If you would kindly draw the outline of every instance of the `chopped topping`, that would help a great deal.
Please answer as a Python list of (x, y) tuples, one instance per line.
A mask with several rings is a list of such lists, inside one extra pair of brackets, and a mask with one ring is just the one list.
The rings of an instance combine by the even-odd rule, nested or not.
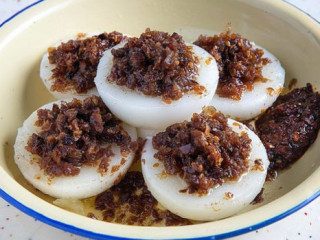
[(127, 153), (136, 149), (138, 144), (131, 141), (131, 137), (128, 134), (121, 126), (121, 121), (115, 117), (98, 96), (89, 97), (82, 101), (75, 99), (69, 103), (62, 101), (61, 106), (54, 104), (52, 110), (46, 109), (41, 109), (37, 111), (38, 119), (35, 124), (41, 131), (30, 136), (26, 149), (33, 154), (38, 154), (41, 158), (38, 163), (45, 173), (52, 177), (61, 176), (71, 176), (79, 174), (81, 166), (85, 165), (90, 166), (99, 164), (98, 171), (102, 174), (108, 170), (110, 158), (113, 154), (110, 145), (113, 143), (120, 146), (122, 152)]
[(137, 141), (136, 139), (137, 144), (137, 148), (135, 152), (135, 156), (133, 162), (133, 164), (141, 160), (143, 163), (143, 159), (141, 159), (142, 154), (144, 145), (146, 141), (147, 140), (140, 137), (138, 137)]
[(194, 114), (190, 122), (186, 122), (178, 123), (168, 127), (165, 132), (158, 133), (153, 139), (153, 147), (158, 150), (154, 157), (164, 163), (166, 173), (172, 175), (177, 174), (187, 182), (188, 186), (188, 193), (198, 192), (200, 194), (206, 194), (211, 187), (219, 185), (226, 181), (237, 180), (242, 174), (248, 170), (248, 158), (251, 151), (251, 141), (246, 133), (238, 135), (228, 126), (226, 117), (220, 113), (216, 112), (213, 107), (208, 107), (200, 114)]
[(167, 210), (165, 210), (158, 206), (157, 200), (152, 196), (145, 183), (141, 172), (133, 171), (127, 173), (124, 179), (119, 184), (104, 192), (98, 195), (95, 201), (96, 209), (103, 211), (103, 219), (108, 222), (113, 222), (131, 225), (136, 225), (149, 226), (159, 224), (163, 224), (168, 226), (179, 225), (186, 225), (192, 223), (188, 220), (180, 217)]
[(273, 88), (269, 87), (266, 89), (269, 96), (273, 96), (275, 92), (275, 90)]
[[(104, 51), (118, 44), (125, 38), (121, 33), (115, 32), (108, 33), (104, 33), (84, 39), (70, 40), (66, 43), (63, 43), (56, 48), (49, 48), (49, 60), (50, 64), (55, 64), (52, 77), (53, 83), (51, 89), (52, 91), (65, 92), (71, 89), (75, 89), (77, 93), (85, 93), (90, 89), (95, 88), (94, 80), (97, 70), (97, 66)], [(83, 37), (80, 34), (79, 37)]]
[(120, 168), (120, 165), (114, 165), (113, 167), (112, 165), (111, 173), (117, 172)]
[(90, 212), (87, 214), (87, 218), (88, 216), (89, 218), (97, 220), (97, 218), (94, 213)]
[(254, 125), (253, 119), (248, 119), (250, 120), (244, 120), (240, 121), (241, 123), (248, 127), (251, 131), (256, 132)]
[(205, 89), (195, 81), (198, 73), (198, 66), (197, 68), (198, 59), (194, 57), (192, 49), (185, 44), (181, 36), (176, 33), (170, 34), (163, 32), (147, 30), (138, 38), (130, 38), (124, 47), (117, 49), (112, 49), (112, 53), (114, 57), (114, 63), (110, 74), (107, 79), (109, 82), (113, 82), (121, 86), (125, 86), (130, 89), (138, 91), (148, 96), (161, 96), (164, 101), (169, 103), (173, 100), (178, 100), (186, 93), (191, 92), (195, 94), (202, 94)]
[(257, 204), (262, 203), (264, 199), (263, 195), (264, 189), (263, 187), (261, 190), (255, 198), (255, 199), (250, 203), (254, 205)]
[(319, 93), (313, 91), (311, 84), (307, 84), (306, 87), (296, 89), (283, 96), (280, 96), (276, 101), (256, 122), (256, 130), (266, 149), (270, 161), (269, 174), (276, 175), (271, 171), (276, 171), (287, 167), (300, 158), (315, 140), (317, 136), (320, 126), (320, 97)]
[(259, 171), (263, 172), (264, 170), (263, 163), (261, 159), (257, 159), (254, 161), (254, 165), (253, 165), (251, 170), (258, 171)]
[(231, 33), (229, 29), (228, 31), (220, 34), (221, 35), (208, 36), (200, 35), (198, 39), (194, 43), (209, 52), (215, 59), (217, 61), (219, 73), (219, 81), (217, 90), (217, 94), (222, 97), (230, 98), (236, 100), (240, 100), (243, 92), (253, 90), (255, 82), (263, 81), (267, 80), (262, 75), (262, 67), (271, 61), (267, 58), (263, 58), (264, 51), (261, 49), (255, 49), (250, 41), (244, 38), (239, 34)]

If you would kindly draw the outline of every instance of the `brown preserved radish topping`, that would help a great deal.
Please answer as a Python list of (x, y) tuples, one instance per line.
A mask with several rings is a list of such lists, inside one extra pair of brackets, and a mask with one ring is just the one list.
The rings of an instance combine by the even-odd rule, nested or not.
[(176, 33), (170, 34), (158, 31), (151, 31), (148, 29), (138, 38), (129, 38), (125, 46), (118, 49), (112, 49), (112, 54), (114, 58), (113, 66), (107, 80), (121, 86), (124, 86), (130, 89), (138, 91), (148, 96), (161, 96), (164, 101), (169, 103), (173, 100), (178, 100), (186, 93), (191, 92), (195, 94), (200, 94), (206, 89), (195, 81), (198, 73), (198, 59), (194, 57), (192, 50), (186, 45), (181, 36)]
[(209, 189), (226, 181), (237, 180), (242, 174), (248, 170), (248, 160), (251, 150), (251, 141), (246, 133), (238, 135), (228, 126), (226, 117), (211, 107), (206, 107), (201, 114), (194, 114), (190, 122), (186, 121), (169, 126), (166, 131), (158, 133), (153, 139), (153, 146), (157, 151), (154, 157), (164, 163), (166, 173), (172, 175), (177, 174), (187, 182), (188, 186), (187, 192), (192, 193), (206, 194)]
[(189, 220), (180, 217), (167, 210), (158, 207), (158, 201), (152, 196), (150, 191), (148, 190), (141, 172), (132, 171), (127, 173), (125, 177), (121, 182), (110, 189), (98, 195), (95, 201), (95, 207), (103, 212), (103, 217), (105, 221), (133, 225), (151, 226), (158, 224), (163, 224), (167, 226), (192, 224)]
[(256, 122), (256, 130), (266, 149), (270, 163), (269, 170), (269, 174), (274, 175), (275, 171), (286, 168), (301, 157), (307, 150), (317, 137), (320, 126), (320, 97), (319, 93), (313, 91), (311, 84), (307, 84), (306, 87), (295, 89), (287, 94), (279, 97), (276, 101), (266, 112), (262, 114)]
[(124, 156), (137, 148), (137, 143), (131, 141), (131, 138), (125, 130), (120, 126), (121, 121), (115, 117), (98, 96), (89, 97), (82, 101), (74, 99), (70, 102), (66, 102), (62, 101), (61, 106), (54, 104), (51, 110), (47, 109), (41, 109), (37, 110), (38, 118), (34, 125), (42, 129), (38, 134), (34, 133), (28, 140), (27, 150), (33, 154), (39, 155), (41, 157), (39, 162), (40, 168), (44, 170), (46, 174), (52, 177), (62, 176), (71, 176), (79, 174), (80, 169), (82, 165), (93, 166), (99, 164), (98, 171), (102, 174), (108, 170), (108, 164), (113, 153), (109, 144), (115, 144), (119, 146)]
[(263, 58), (264, 51), (261, 49), (254, 49), (250, 41), (242, 37), (240, 34), (232, 33), (229, 30), (219, 35), (209, 36), (200, 35), (198, 39), (194, 43), (209, 52), (215, 59), (217, 61), (219, 73), (219, 81), (217, 90), (217, 94), (222, 97), (230, 98), (236, 100), (240, 100), (243, 92), (246, 91), (252, 91), (254, 87), (255, 82), (263, 81), (267, 80), (262, 76), (262, 67), (271, 61), (267, 58)]
[(250, 203), (254, 205), (257, 204), (262, 203), (264, 200), (263, 194), (264, 190), (264, 188), (261, 189), (261, 190), (255, 198), (255, 199)]
[(124, 37), (121, 33), (115, 32), (104, 33), (83, 39), (71, 40), (62, 44), (56, 48), (49, 48), (49, 60), (50, 64), (55, 64), (52, 77), (53, 83), (51, 89), (53, 91), (64, 92), (74, 88), (77, 93), (85, 93), (90, 89), (95, 88), (94, 80), (97, 70), (97, 66), (104, 51), (120, 43)]

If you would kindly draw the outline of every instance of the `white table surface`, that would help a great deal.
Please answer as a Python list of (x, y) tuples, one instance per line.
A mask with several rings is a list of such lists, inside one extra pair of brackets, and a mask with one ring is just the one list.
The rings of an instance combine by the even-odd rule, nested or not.
[[(261, 229), (230, 239), (231, 240), (248, 240), (252, 239), (267, 240), (305, 240), (309, 239), (320, 240), (320, 197), (308, 205), (295, 213), (282, 220)], [(9, 204), (0, 198), (0, 240), (10, 239), (11, 240), (40, 240), (44, 239), (49, 240), (55, 240), (59, 239), (68, 240), (89, 240), (86, 238), (80, 237), (76, 235), (65, 232), (42, 223), (28, 216), (19, 210)], [(37, 0), (0, 0), (0, 24), (12, 15), (26, 6), (31, 4)], [(309, 14), (319, 21), (320, 21), (320, 0), (286, 0), (295, 5)]]

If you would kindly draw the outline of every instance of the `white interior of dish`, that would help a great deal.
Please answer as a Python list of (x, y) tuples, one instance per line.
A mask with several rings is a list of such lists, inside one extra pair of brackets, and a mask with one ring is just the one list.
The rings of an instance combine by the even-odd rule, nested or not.
[(178, 0), (174, 1), (120, 0), (67, 0), (47, 0), (28, 10), (4, 26), (0, 31), (1, 92), (0, 97), (0, 177), (1, 175), (0, 188), (22, 204), (53, 220), (95, 233), (132, 238), (188, 238), (215, 235), (233, 231), (257, 224), (284, 213), (310, 197), (320, 189), (320, 175), (318, 149), (320, 145), (319, 139), (314, 143), (303, 157), (289, 169), (281, 173), (278, 179), (265, 185), (264, 201), (260, 204), (251, 206), (238, 215), (222, 220), (189, 226), (168, 228), (150, 227), (137, 227), (112, 224), (93, 220), (67, 211), (50, 204), (52, 199), (33, 189), (23, 178), (13, 160), (13, 146), (18, 128), (31, 112), (40, 106), (53, 100), (39, 78), (39, 67), (41, 59), (47, 48), (62, 39), (80, 32), (99, 32), (116, 30), (136, 37), (147, 28), (172, 32), (176, 31), (184, 36), (186, 41), (194, 40), (199, 34), (223, 31), (228, 22), (232, 22), (232, 30), (241, 34), (273, 53), (281, 62), (286, 71), (286, 84), (294, 77), (298, 79), (297, 87), (303, 86), (309, 81), (316, 89), (320, 89), (320, 54), (320, 28), (313, 20), (284, 2), (276, 0), (269, 1), (265, 0), (256, 1), (244, 0), (232, 1), (218, 0), (206, 1)]

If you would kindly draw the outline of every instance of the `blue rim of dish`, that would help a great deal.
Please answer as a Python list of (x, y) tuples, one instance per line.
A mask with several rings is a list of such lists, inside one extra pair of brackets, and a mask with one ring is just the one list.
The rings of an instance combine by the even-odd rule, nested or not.
[[(84, 237), (97, 239), (98, 240), (103, 240), (107, 239), (114, 240), (129, 240), (129, 238), (112, 236), (93, 232), (86, 230), (64, 223), (58, 221), (50, 218), (24, 205), (16, 200), (0, 188), (0, 195), (3, 199), (11, 204), (23, 212), (32, 217), (41, 221), (42, 222), (62, 230), (76, 234)], [(317, 198), (320, 194), (320, 190), (304, 201), (303, 201), (294, 207), (274, 217), (256, 224), (233, 231), (212, 236), (199, 237), (195, 238), (188, 238), (194, 240), (216, 240), (234, 237), (243, 234), (256, 230), (271, 224), (280, 220), (290, 215), (310, 203)], [(13, 19), (18, 15), (30, 8), (46, 0), (40, 0), (29, 5), (16, 13), (10, 17), (0, 24), (0, 28)], [(296, 6), (285, 0), (281, 0), (284, 2), (292, 6), (305, 14), (319, 24), (320, 22), (308, 13)]]

